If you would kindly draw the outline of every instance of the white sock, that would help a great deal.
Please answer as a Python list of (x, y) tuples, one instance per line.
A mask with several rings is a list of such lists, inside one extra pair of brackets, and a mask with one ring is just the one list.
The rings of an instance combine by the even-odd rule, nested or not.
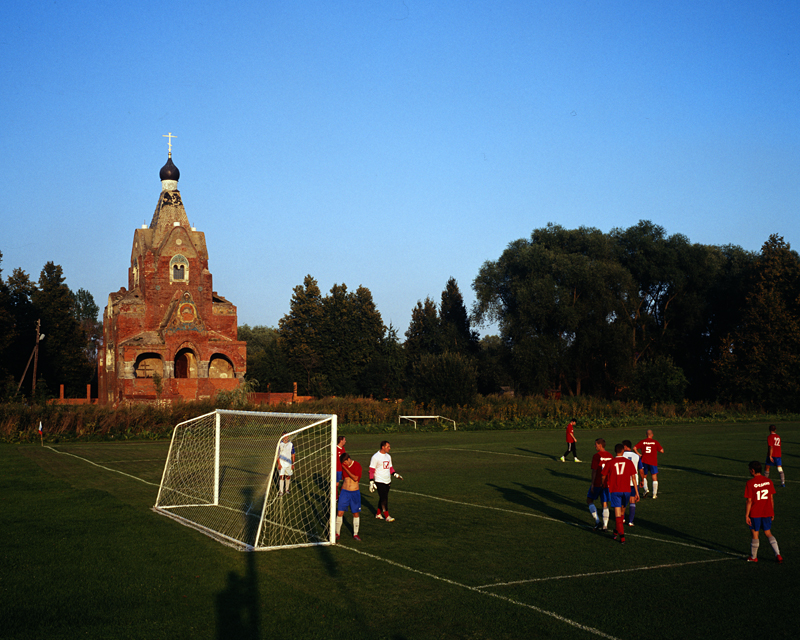
[(286, 490), (288, 493), (291, 480), (291, 477), (287, 476), (285, 478), (285, 484)]
[(599, 523), (599, 518), (598, 518), (596, 506), (594, 504), (590, 504), (589, 507), (589, 511), (593, 517), (595, 522), (595, 523)]
[(285, 476), (280, 476), (279, 481), (279, 491), (282, 492), (284, 491), (284, 480)]
[(649, 491), (648, 485), (648, 481), (646, 477), (643, 480), (643, 484), (642, 486), (645, 493)]
[(353, 522), (353, 527), (354, 535), (357, 535), (359, 531), (360, 525), (360, 517), (355, 517), (354, 515)]
[(759, 540), (757, 539), (751, 539), (751, 555), (752, 559), (757, 557), (757, 553), (759, 546)]
[(336, 534), (340, 536), (340, 533), (343, 521), (343, 516), (337, 516), (336, 519)]
[(604, 527), (607, 527), (610, 513), (608, 508), (604, 508), (602, 512), (603, 524)]
[(658, 489), (658, 481), (654, 480), (653, 483), (653, 495), (654, 499), (657, 495)]
[(774, 536), (768, 538), (768, 539), (773, 550), (776, 556), (780, 555), (780, 553), (777, 541)]

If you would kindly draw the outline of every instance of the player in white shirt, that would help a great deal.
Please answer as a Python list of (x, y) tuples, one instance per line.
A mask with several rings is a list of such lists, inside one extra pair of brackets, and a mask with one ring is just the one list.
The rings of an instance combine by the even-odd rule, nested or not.
[(389, 454), (392, 445), (387, 441), (382, 441), (379, 450), (372, 456), (369, 467), (370, 487), (370, 492), (378, 491), (379, 497), (376, 518), (392, 522), (396, 520), (388, 514), (388, 496), (392, 477), (403, 480), (402, 476), (396, 472), (392, 465), (392, 460)]
[[(640, 456), (632, 450), (632, 444), (630, 440), (624, 440), (622, 443), (624, 447), (623, 457), (630, 459), (637, 471), (638, 475)], [(632, 489), (629, 507), (629, 516), (627, 522), (628, 526), (634, 526), (635, 508), (636, 510), (636, 492), (632, 482)]]
[(281, 496), (290, 492), (290, 484), (293, 473), (295, 460), (296, 458), (294, 444), (289, 440), (289, 436), (285, 434), (278, 446), (278, 453), (279, 491), (278, 495)]

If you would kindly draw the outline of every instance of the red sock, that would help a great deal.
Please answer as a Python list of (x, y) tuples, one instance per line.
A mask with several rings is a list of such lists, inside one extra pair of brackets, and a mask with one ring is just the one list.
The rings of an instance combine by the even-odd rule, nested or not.
[(615, 517), (616, 525), (616, 530), (619, 535), (624, 535), (623, 518), (623, 517), (619, 516), (621, 517)]
[(379, 509), (378, 508), (376, 516), (377, 515), (382, 515), (382, 511)]

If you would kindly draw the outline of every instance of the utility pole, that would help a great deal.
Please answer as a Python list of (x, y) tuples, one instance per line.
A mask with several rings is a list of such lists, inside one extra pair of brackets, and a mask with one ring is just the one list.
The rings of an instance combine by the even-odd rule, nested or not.
[(38, 359), (38, 349), (39, 343), (46, 335), (40, 333), (40, 320), (37, 320), (36, 325), (36, 343), (32, 351), (22, 376), (18, 385), (17, 392), (18, 394), (31, 362), (35, 357), (32, 389), (32, 396), (35, 395), (36, 380)]
[(43, 337), (40, 333), (40, 318), (36, 323), (36, 343), (34, 347), (34, 367), (33, 371), (32, 392), (31, 398), (34, 399), (35, 397), (36, 383), (37, 375), (38, 357), (39, 343)]

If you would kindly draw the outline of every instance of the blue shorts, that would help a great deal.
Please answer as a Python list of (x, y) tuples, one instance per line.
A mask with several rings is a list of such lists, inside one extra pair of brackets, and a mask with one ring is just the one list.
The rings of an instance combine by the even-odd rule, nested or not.
[(643, 464), (642, 467), (645, 474), (645, 475), (650, 474), (658, 474), (658, 467), (655, 465)]
[(343, 477), (343, 472), (341, 471), (337, 471), (336, 474), (336, 482), (339, 483), (342, 481)]
[(630, 492), (614, 492), (610, 494), (609, 507), (621, 507), (623, 508), (628, 505), (630, 497)]
[(609, 493), (607, 488), (601, 487), (592, 487), (587, 493), (587, 500), (593, 502), (599, 497), (601, 497), (601, 501), (605, 503), (609, 502)]
[(774, 462), (771, 462), (769, 456), (767, 456), (765, 464), (765, 466), (782, 466), (782, 457), (773, 457)]
[(643, 464), (640, 457), (637, 463), (637, 470), (642, 470), (643, 468)]
[(636, 494), (636, 488), (635, 486), (631, 486), (629, 494), (629, 497), (634, 498), (635, 498)]
[(750, 528), (754, 531), (771, 531), (772, 517), (762, 517), (760, 518), (751, 518), (751, 524)]
[(348, 491), (342, 490), (340, 493), (337, 507), (337, 511), (347, 511), (348, 507), (353, 514), (360, 513), (361, 509), (361, 495), (360, 490), (352, 491)]

